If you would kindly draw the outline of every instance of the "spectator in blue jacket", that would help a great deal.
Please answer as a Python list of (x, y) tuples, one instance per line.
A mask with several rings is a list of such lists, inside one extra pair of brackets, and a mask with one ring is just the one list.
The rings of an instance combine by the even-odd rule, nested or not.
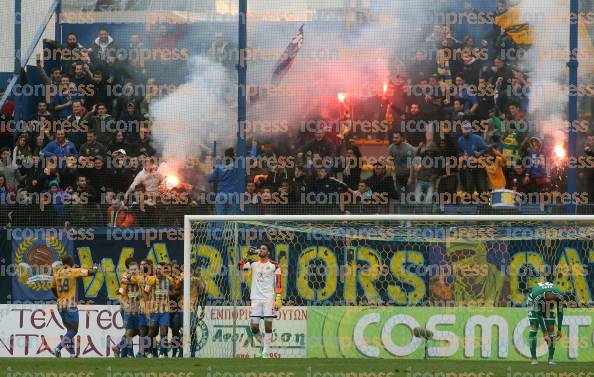
[(59, 129), (56, 131), (56, 135), (55, 140), (50, 142), (42, 149), (41, 154), (45, 157), (58, 157), (59, 160), (64, 160), (66, 157), (73, 156), (78, 158), (78, 153), (75, 145), (66, 138), (64, 129)]
[(487, 185), (486, 176), (483, 168), (478, 162), (478, 158), (484, 154), (488, 148), (486, 143), (482, 137), (473, 133), (471, 123), (467, 122), (462, 125), (462, 135), (458, 139), (458, 153), (461, 163), (461, 179), (466, 192), (472, 194), (476, 192), (480, 194), (487, 191)]
[(222, 164), (216, 166), (213, 172), (208, 177), (208, 182), (216, 184), (215, 210), (217, 215), (236, 215), (240, 213), (238, 186), (240, 175), (240, 170), (236, 163), (234, 148), (230, 148), (225, 151), (225, 157)]

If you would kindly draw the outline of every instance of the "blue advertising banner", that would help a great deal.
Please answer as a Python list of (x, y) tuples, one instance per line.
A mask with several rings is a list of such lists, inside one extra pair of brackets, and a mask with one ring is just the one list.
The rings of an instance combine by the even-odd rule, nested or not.
[[(217, 235), (213, 230), (221, 229), (215, 224), (194, 234), (192, 245), (192, 262), (201, 268), (201, 275), (207, 285), (209, 305), (228, 305), (249, 300), (250, 275), (237, 269), (239, 258), (253, 258), (248, 251), (262, 242), (271, 243), (274, 258), (282, 268), (283, 296), (288, 305), (333, 305), (458, 306), (524, 306), (526, 295), (534, 284), (546, 278), (553, 281), (574, 300), (581, 303), (592, 303), (594, 288), (594, 241), (582, 238), (568, 239), (499, 239), (495, 237), (458, 237), (454, 240), (429, 239), (425, 241), (415, 237), (408, 240), (384, 236), (361, 238), (337, 234), (328, 234), (323, 237), (307, 232), (285, 228), (281, 231), (253, 233), (246, 229), (235, 236), (226, 230)], [(64, 239), (39, 235), (12, 241), (14, 263), (27, 273), (13, 278), (12, 293), (13, 300), (53, 299), (47, 288), (49, 276), (39, 273), (34, 267), (50, 264), (62, 254), (72, 252), (78, 264), (87, 267), (96, 264), (100, 269), (95, 277), (82, 279), (79, 300), (89, 303), (106, 304), (117, 301), (120, 278), (126, 259), (132, 257), (138, 261), (148, 259), (155, 263), (177, 261), (183, 263), (183, 229), (130, 229), (92, 228), (90, 233)], [(235, 249), (235, 238), (240, 246)]]

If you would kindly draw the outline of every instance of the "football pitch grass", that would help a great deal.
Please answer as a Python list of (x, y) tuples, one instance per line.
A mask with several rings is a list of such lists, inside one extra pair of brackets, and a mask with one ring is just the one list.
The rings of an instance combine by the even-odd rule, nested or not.
[(551, 366), (544, 362), (534, 367), (527, 362), (485, 361), (417, 360), (357, 359), (168, 359), (126, 359), (104, 358), (83, 359), (21, 358), (0, 358), (0, 377), (202, 377), (377, 377), (516, 377), (594, 377), (594, 362), (562, 363)]

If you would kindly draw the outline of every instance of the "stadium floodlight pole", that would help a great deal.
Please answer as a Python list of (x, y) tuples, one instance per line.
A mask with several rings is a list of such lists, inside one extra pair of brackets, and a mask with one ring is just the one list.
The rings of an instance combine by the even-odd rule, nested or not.
[[(7, 100), (14, 86), (19, 78), (21, 69), (26, 65), (32, 55), (37, 44), (41, 38), (53, 14), (61, 3), (61, 0), (54, 0), (54, 1), (48, 10), (46, 14), (43, 22), (42, 22), (24, 56), (21, 55), (18, 60), (18, 66), (16, 56), (20, 54), (20, 48), (15, 49), (15, 64), (13, 76), (7, 87), (4, 95), (0, 100), (0, 109)], [(21, 18), (15, 18), (15, 47), (18, 41), (20, 47), (20, 35)], [(16, 9), (21, 9), (21, 0), (15, 0), (15, 14), (19, 17), (21, 16), (21, 12)], [(19, 37), (17, 38), (16, 30), (18, 25)], [(19, 112), (15, 110), (15, 115)]]
[(62, 37), (62, 26), (61, 22), (62, 18), (62, 3), (63, 2), (59, 1), (55, 11), (55, 36), (54, 40), (58, 41), (61, 43), (63, 42)]
[[(20, 73), (22, 65), (21, 57), (22, 39), (22, 0), (15, 0), (14, 5), (15, 9), (14, 28), (14, 72), (13, 81), (20, 77)], [(22, 110), (22, 96), (15, 96), (15, 106), (13, 118), (15, 127), (18, 127), (20, 123), (20, 114)], [(0, 104), (0, 109), (2, 108), (3, 104)], [(5, 90), (8, 94), (9, 90)], [(14, 135), (16, 138), (16, 131)], [(26, 65), (27, 60), (25, 60)]]
[[(569, 88), (577, 88), (578, 82), (578, 67), (579, 63), (577, 58), (579, 30), (579, 0), (571, 0), (570, 5), (570, 23), (569, 60), (568, 64), (569, 72)], [(567, 191), (571, 198), (573, 198), (577, 188), (577, 172), (575, 164), (569, 164), (568, 169)], [(575, 91), (569, 90), (568, 113), (568, 121), (571, 126), (577, 119), (577, 95)], [(577, 132), (570, 127), (568, 133), (568, 153), (570, 161), (577, 160)], [(568, 206), (568, 214), (575, 214), (577, 210), (577, 204), (572, 200)]]
[(237, 182), (237, 194), (245, 192), (245, 181), (247, 165), (246, 156), (246, 131), (247, 107), (247, 61), (243, 57), (246, 52), (247, 46), (247, 19), (248, 15), (247, 8), (247, 0), (239, 0), (239, 8), (238, 42), (239, 56), (237, 64), (238, 76), (238, 102), (237, 125), (237, 140), (236, 155), (238, 159), (241, 175)]

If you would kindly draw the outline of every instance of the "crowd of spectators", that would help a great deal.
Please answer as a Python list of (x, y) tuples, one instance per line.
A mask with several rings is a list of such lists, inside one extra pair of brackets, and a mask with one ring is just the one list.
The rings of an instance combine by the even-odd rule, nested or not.
[[(566, 198), (568, 164), (566, 143), (528, 114), (530, 93), (532, 89), (530, 73), (521, 68), (524, 64), (515, 58), (522, 55), (519, 51), (530, 47), (515, 44), (509, 32), (495, 25), (477, 45), (469, 34), (458, 41), (447, 26), (436, 25), (430, 33), (418, 41), (419, 51), (406, 54), (415, 57), (410, 61), (404, 61), (407, 71), (392, 78), (374, 105), (382, 107), (379, 118), (365, 120), (387, 120), (388, 128), (374, 134), (362, 134), (353, 130), (358, 119), (350, 119), (348, 114), (340, 119), (343, 130), (338, 130), (323, 121), (309, 139), (288, 151), (278, 146), (275, 150), (269, 141), (256, 145), (250, 155), (259, 157), (288, 155), (294, 157), (295, 169), (264, 169), (250, 177), (258, 190), (281, 194), (281, 185), (288, 183), (289, 203), (309, 205), (306, 212), (367, 213), (393, 213), (405, 210), (443, 211), (444, 206), (475, 205), (490, 208), (494, 202), (492, 192), (512, 191), (517, 193), (517, 203), (526, 207), (565, 206), (569, 204), (587, 204), (592, 194), (593, 147), (594, 137), (588, 126), (578, 130), (578, 156), (589, 162), (579, 167), (578, 194), (571, 199), (548, 200), (544, 193), (557, 193)], [(369, 139), (389, 144), (382, 158), (362, 156), (361, 150)], [(507, 11), (506, 2), (500, 0), (497, 11), (500, 15)], [(270, 213), (274, 208), (261, 205), (258, 213)], [(555, 128), (571, 130), (567, 123), (558, 123)], [(357, 106), (360, 112), (362, 102), (374, 103), (363, 98)]]
[[(150, 62), (139, 62), (139, 54), (121, 52), (143, 48), (144, 44), (139, 34), (131, 35), (127, 44), (121, 44), (103, 27), (90, 46), (82, 46), (76, 34), (70, 33), (63, 44), (44, 39), (54, 61), (38, 55), (37, 64), (46, 90), (26, 123), (10, 134), (4, 126), (0, 135), (0, 222), (13, 225), (90, 225), (127, 227), (179, 223), (183, 213), (252, 214), (299, 213), (396, 213), (409, 206), (433, 208), (456, 202), (455, 197), (479, 198), (476, 203), (489, 205), (488, 192), (506, 189), (522, 192), (540, 192), (565, 189), (563, 167), (552, 173), (544, 162), (551, 158), (555, 140), (540, 138), (527, 115), (531, 80), (506, 51), (518, 48), (506, 32), (496, 26), (477, 46), (470, 35), (458, 41), (446, 26), (438, 25), (419, 43), (432, 52), (407, 62), (407, 71), (392, 78), (384, 96), (378, 100), (388, 126), (380, 135), (356, 135), (348, 129), (354, 120), (346, 116), (340, 121), (347, 126), (344, 132), (320, 127), (306, 135), (299, 135), (290, 148), (276, 142), (278, 136), (252, 138), (248, 157), (250, 168), (246, 177), (233, 148), (226, 150), (224, 157), (210, 161), (203, 158), (193, 168), (201, 170), (209, 184), (198, 186), (166, 187), (158, 168), (159, 157), (151, 139), (152, 126), (150, 105), (162, 95), (156, 76), (166, 62), (157, 58)], [(174, 48), (183, 31), (159, 27), (148, 43)], [(381, 139), (386, 145), (384, 157), (372, 161), (361, 153), (361, 139)], [(594, 157), (594, 135), (585, 136), (581, 153)], [(2, 109), (2, 124), (9, 122), (16, 108), (9, 100)], [(581, 172), (582, 181), (593, 182), (592, 168)], [(178, 211), (159, 211), (161, 206), (173, 206)], [(505, 3), (500, 3), (498, 12), (505, 12)], [(283, 167), (281, 157), (292, 162)]]

